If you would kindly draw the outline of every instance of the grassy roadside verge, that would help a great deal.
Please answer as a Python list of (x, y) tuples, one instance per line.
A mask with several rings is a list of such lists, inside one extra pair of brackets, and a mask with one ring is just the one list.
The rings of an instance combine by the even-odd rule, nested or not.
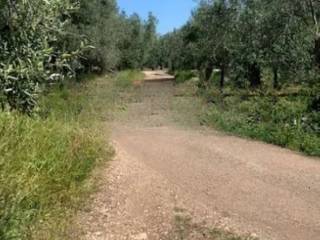
[(207, 105), (207, 109), (202, 118), (203, 123), (218, 129), (240, 136), (260, 140), (269, 143), (274, 144), (313, 156), (320, 156), (320, 136), (318, 119), (320, 115), (314, 111), (309, 111), (310, 98), (303, 96), (287, 96), (283, 97), (263, 96), (246, 97), (246, 95), (231, 94), (228, 96), (223, 96), (219, 93), (213, 101)]
[(91, 173), (98, 163), (112, 158), (113, 151), (108, 145), (104, 131), (100, 130), (106, 126), (106, 120), (112, 119), (113, 112), (121, 105), (121, 97), (131, 85), (132, 80), (141, 76), (139, 72), (128, 71), (120, 73), (113, 77), (91, 77), (82, 83), (70, 83), (63, 88), (52, 89), (41, 101), (41, 109), (38, 115), (31, 118), (13, 113), (0, 113), (0, 239), (66, 239), (70, 219), (90, 191), (91, 187), (88, 183)]
[[(198, 115), (198, 121), (202, 124), (229, 133), (239, 136), (260, 140), (269, 143), (274, 144), (312, 156), (320, 156), (320, 126), (319, 97), (313, 93), (313, 89), (306, 88), (297, 93), (289, 86), (280, 91), (267, 89), (253, 92), (248, 90), (236, 90), (231, 87), (226, 87), (222, 93), (215, 85), (205, 90), (200, 90), (196, 87), (198, 84), (197, 78), (191, 81), (187, 81), (177, 85), (179, 92), (179, 98), (182, 99), (187, 97), (192, 98), (187, 105), (182, 103), (178, 108), (180, 112), (186, 108), (188, 113), (184, 118), (188, 119)], [(196, 107), (190, 107), (200, 100)]]

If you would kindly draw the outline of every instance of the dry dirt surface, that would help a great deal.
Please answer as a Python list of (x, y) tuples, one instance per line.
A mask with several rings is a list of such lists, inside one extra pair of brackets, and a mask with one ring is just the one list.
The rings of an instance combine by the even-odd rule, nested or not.
[[(305, 240), (320, 240), (320, 159), (306, 157), (291, 151), (263, 143), (226, 135), (199, 127), (182, 127), (172, 120), (171, 102), (174, 97), (175, 86), (170, 82), (155, 81), (142, 84), (136, 91), (136, 99), (129, 104), (127, 112), (114, 123), (112, 138), (116, 152), (116, 159), (102, 173), (99, 189), (93, 196), (89, 209), (80, 214), (80, 223), (84, 239), (93, 240), (133, 240), (210, 239), (225, 240), (238, 239), (222, 232), (232, 232), (244, 236), (243, 239)], [(147, 72), (147, 79), (151, 79), (150, 72)], [(167, 74), (162, 77), (167, 80)]]
[(174, 80), (174, 78), (173, 76), (168, 74), (164, 71), (160, 70), (155, 70), (157, 71), (144, 71), (145, 78), (143, 79), (146, 81), (157, 81), (157, 80), (161, 81), (170, 80)]

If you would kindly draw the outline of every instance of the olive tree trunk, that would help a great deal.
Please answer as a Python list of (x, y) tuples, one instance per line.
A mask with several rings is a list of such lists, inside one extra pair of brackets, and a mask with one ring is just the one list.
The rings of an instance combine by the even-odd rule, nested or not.
[(316, 64), (320, 69), (320, 36), (316, 38), (315, 41), (315, 50), (314, 48), (315, 60)]
[(278, 70), (275, 66), (273, 69), (273, 85), (274, 89), (278, 89), (279, 87), (278, 72)]
[(220, 88), (223, 89), (224, 88), (225, 80), (225, 66), (223, 65), (221, 66), (220, 81)]
[(256, 63), (252, 64), (250, 64), (248, 68), (248, 79), (250, 83), (250, 87), (255, 88), (261, 86), (261, 70), (260, 66)]

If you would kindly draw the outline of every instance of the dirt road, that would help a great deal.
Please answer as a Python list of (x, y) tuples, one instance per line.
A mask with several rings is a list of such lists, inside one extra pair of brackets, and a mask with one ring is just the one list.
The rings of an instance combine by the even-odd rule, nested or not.
[(224, 232), (231, 231), (244, 236), (257, 237), (261, 239), (290, 240), (320, 240), (320, 161), (275, 146), (225, 135), (196, 126), (182, 127), (174, 120), (174, 111), (172, 104), (175, 98), (175, 88), (171, 82), (156, 82), (145, 83), (136, 90), (135, 100), (130, 103), (127, 113), (121, 116), (115, 124), (112, 137), (117, 154), (116, 160), (103, 172), (99, 191), (93, 197), (90, 211), (82, 214), (82, 220), (85, 239), (103, 239), (107, 240), (134, 239), (138, 240), (149, 239), (153, 240), (164, 239), (236, 239), (212, 229), (220, 229)]

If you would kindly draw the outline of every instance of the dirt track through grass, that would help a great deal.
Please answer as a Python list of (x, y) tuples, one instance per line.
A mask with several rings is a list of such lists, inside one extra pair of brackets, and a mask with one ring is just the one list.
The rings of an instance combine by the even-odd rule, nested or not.
[[(261, 239), (294, 240), (309, 240), (318, 239), (320, 235), (320, 163), (319, 159), (305, 157), (294, 152), (270, 145), (229, 136), (212, 131), (203, 131), (194, 116), (201, 106), (193, 96), (182, 97), (177, 93), (179, 89), (170, 82), (148, 82), (137, 87), (125, 113), (119, 115), (113, 129), (113, 139), (117, 156), (111, 167), (104, 170), (99, 191), (93, 196), (91, 208), (80, 216), (85, 239), (135, 239), (139, 240), (178, 239), (215, 239), (222, 240), (237, 239), (231, 232), (244, 236), (240, 239), (251, 239), (257, 237)], [(189, 117), (191, 120), (186, 124), (179, 120)]]

